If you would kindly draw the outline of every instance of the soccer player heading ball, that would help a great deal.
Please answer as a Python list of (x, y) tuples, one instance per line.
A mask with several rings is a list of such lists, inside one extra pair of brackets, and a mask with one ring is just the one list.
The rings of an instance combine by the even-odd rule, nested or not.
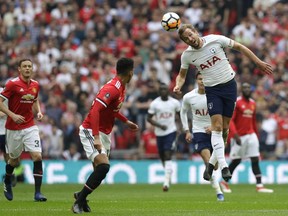
[(273, 73), (271, 65), (261, 60), (247, 47), (233, 40), (222, 35), (209, 35), (201, 37), (192, 24), (182, 24), (178, 31), (178, 34), (181, 40), (190, 46), (182, 53), (181, 60), (181, 67), (179, 73), (176, 78), (176, 84), (173, 91), (176, 93), (181, 94), (181, 89), (185, 81), (187, 72), (190, 64), (193, 64), (203, 76), (203, 81), (206, 93), (208, 110), (211, 120), (211, 140), (213, 152), (202, 178), (206, 180), (210, 180), (214, 167), (218, 161), (218, 163), (221, 170), (223, 179), (227, 181), (232, 177), (225, 159), (225, 143), (227, 138), (229, 125), (234, 109), (237, 96), (237, 86), (234, 78), (235, 74), (225, 53), (224, 48), (231, 48), (237, 50), (243, 54), (256, 64), (259, 69), (269, 75)]

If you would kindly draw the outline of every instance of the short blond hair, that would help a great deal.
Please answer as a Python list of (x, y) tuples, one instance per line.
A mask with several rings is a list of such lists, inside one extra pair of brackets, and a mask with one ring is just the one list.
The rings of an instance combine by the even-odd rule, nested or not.
[(178, 34), (181, 40), (183, 40), (182, 36), (186, 29), (190, 29), (194, 32), (197, 32), (198, 34), (198, 32), (195, 27), (191, 24), (182, 24), (179, 29), (178, 32)]

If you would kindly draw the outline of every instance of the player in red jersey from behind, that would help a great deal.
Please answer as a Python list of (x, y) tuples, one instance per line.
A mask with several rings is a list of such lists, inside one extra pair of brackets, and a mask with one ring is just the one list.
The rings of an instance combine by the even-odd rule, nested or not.
[(131, 130), (136, 131), (138, 130), (138, 125), (130, 121), (124, 116), (119, 111), (125, 98), (125, 87), (130, 81), (133, 75), (134, 61), (129, 58), (122, 58), (117, 61), (116, 70), (118, 71), (116, 76), (102, 87), (96, 96), (93, 102), (89, 112), (79, 129), (79, 134), (81, 142), (86, 153), (87, 158), (92, 161), (94, 170), (90, 175), (83, 188), (80, 192), (75, 192), (74, 196), (76, 200), (72, 207), (72, 211), (78, 214), (83, 212), (91, 212), (91, 210), (87, 203), (87, 196), (93, 192), (101, 183), (110, 169), (109, 161), (108, 157), (109, 157), (111, 142), (111, 132), (114, 125), (115, 118), (117, 118), (126, 124)]
[[(4, 112), (8, 117), (5, 125), (6, 129), (7, 152), (9, 155), (9, 159), (6, 165), (6, 172), (4, 182), (4, 194), (7, 200), (13, 200), (13, 196), (11, 178), (14, 168), (18, 166), (20, 162), (20, 157), (23, 150), (29, 151), (34, 164), (33, 173), (35, 184), (35, 188), (34, 201), (47, 201), (46, 197), (40, 192), (42, 181), (43, 172), (42, 163), (42, 152), (38, 126), (37, 128), (34, 122), (34, 115), (33, 111), (35, 111), (37, 115), (37, 120), (41, 120), (43, 116), (41, 112), (38, 98), (39, 86), (38, 82), (32, 79), (33, 73), (33, 62), (29, 59), (23, 59), (19, 61), (18, 70), (20, 74), (19, 77), (12, 79), (7, 82), (3, 91), (0, 96), (0, 111)], [(8, 100), (8, 108), (4, 104), (4, 100)]]
[[(242, 96), (238, 97), (234, 113), (230, 123), (230, 128), (231, 146), (230, 157), (232, 161), (229, 166), (229, 169), (232, 174), (241, 161), (241, 159), (250, 158), (251, 162), (252, 170), (255, 176), (256, 180), (256, 191), (264, 193), (272, 193), (273, 190), (265, 188), (262, 183), (261, 172), (259, 164), (259, 141), (257, 136), (258, 132), (256, 121), (256, 104), (254, 100), (250, 98), (251, 96), (251, 86), (247, 83), (242, 83)], [(226, 182), (222, 181), (220, 184), (223, 192), (231, 193), (231, 190)]]

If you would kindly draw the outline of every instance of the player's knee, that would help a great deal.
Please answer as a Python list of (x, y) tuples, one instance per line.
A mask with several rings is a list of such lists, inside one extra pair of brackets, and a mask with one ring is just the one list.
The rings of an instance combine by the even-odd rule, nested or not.
[(20, 163), (20, 160), (18, 158), (14, 159), (10, 158), (9, 160), (9, 164), (13, 167), (17, 167)]

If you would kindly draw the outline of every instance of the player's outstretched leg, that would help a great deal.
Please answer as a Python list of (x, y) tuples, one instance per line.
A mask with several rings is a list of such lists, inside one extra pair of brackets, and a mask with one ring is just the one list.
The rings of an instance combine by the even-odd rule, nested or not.
[(35, 184), (35, 188), (34, 201), (41, 202), (46, 202), (47, 200), (47, 198), (40, 192), (41, 190), (42, 181), (43, 175), (42, 160), (38, 161), (34, 161), (33, 163), (34, 163), (33, 173)]

